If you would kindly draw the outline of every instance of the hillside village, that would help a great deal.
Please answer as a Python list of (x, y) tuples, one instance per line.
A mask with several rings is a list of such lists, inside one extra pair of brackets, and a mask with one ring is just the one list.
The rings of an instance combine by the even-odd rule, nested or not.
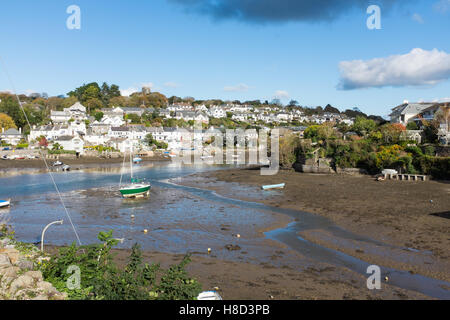
[[(134, 106), (115, 106), (114, 101), (124, 104), (122, 100), (115, 100), (118, 96), (111, 98), (107, 108), (100, 103), (92, 108), (92, 100), (85, 100), (91, 107), (87, 107), (75, 99), (75, 95), (71, 95), (73, 105), (57, 110), (49, 110), (47, 117), (43, 116), (41, 123), (34, 123), (30, 129), (23, 121), (23, 127), (12, 125), (8, 128), (2, 127), (0, 138), (4, 148), (34, 148), (44, 145), (49, 149), (60, 153), (73, 152), (80, 156), (88, 149), (109, 150), (124, 152), (132, 146), (134, 150), (147, 151), (156, 147), (175, 152), (183, 148), (183, 135), (187, 132), (193, 134), (194, 125), (200, 125), (203, 130), (213, 129), (220, 130), (241, 128), (246, 129), (262, 129), (281, 128), (286, 132), (292, 132), (301, 137), (306, 129), (312, 125), (320, 125), (325, 124), (334, 127), (345, 136), (356, 135), (354, 127), (355, 119), (361, 117), (374, 119), (379, 125), (387, 122), (380, 117), (367, 116), (358, 110), (349, 110), (342, 112), (328, 105), (325, 109), (300, 107), (295, 100), (285, 107), (276, 101), (272, 103), (251, 102), (247, 103), (215, 101), (198, 101), (173, 97), (161, 99), (162, 94), (156, 93), (159, 100), (154, 106), (143, 100), (139, 107), (137, 101), (133, 101)], [(440, 109), (449, 107), (441, 103), (410, 103), (406, 102), (392, 109), (390, 123), (404, 125), (406, 138), (422, 143), (424, 122), (433, 120)], [(440, 144), (447, 146), (450, 140), (449, 125), (445, 120), (439, 122), (438, 139)], [(28, 110), (43, 110), (38, 100), (34, 105), (27, 102)], [(150, 89), (143, 88), (141, 95), (150, 94)], [(209, 137), (206, 133), (201, 140), (205, 142)], [(45, 99), (38, 94), (39, 101)]]

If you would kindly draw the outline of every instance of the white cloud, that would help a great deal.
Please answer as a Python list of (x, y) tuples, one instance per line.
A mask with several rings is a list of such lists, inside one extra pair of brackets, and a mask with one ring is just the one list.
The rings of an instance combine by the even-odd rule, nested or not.
[(281, 99), (279, 100), (285, 99), (289, 99), (290, 97), (289, 93), (287, 91), (281, 90), (277, 90), (274, 95), (274, 99)]
[(145, 83), (141, 83), (139, 87), (140, 88), (132, 87), (131, 87), (127, 89), (120, 90), (122, 96), (126, 96), (127, 97), (134, 93), (139, 92), (141, 91), (143, 87), (152, 88), (150, 89), (154, 88), (154, 84), (152, 82), (149, 82)]
[(360, 60), (346, 61), (340, 62), (339, 66), (341, 77), (338, 88), (342, 90), (349, 90), (362, 88), (394, 86), (394, 87), (409, 86), (434, 85), (450, 78), (450, 54), (436, 49), (429, 51), (417, 48), (408, 53), (403, 55), (395, 55), (384, 58), (378, 58), (364, 61)]
[(436, 99), (432, 102), (437, 102), (441, 103), (446, 102), (450, 102), (450, 97), (448, 97), (444, 98)]
[(120, 90), (121, 91), (121, 95), (127, 97), (134, 93), (138, 92), (140, 90), (138, 89), (133, 87), (129, 87), (131, 88)]
[(425, 23), (424, 22), (424, 21), (421, 15), (417, 13), (414, 13), (412, 17), (413, 20), (421, 24)]
[(245, 84), (239, 84), (235, 86), (226, 86), (224, 87), (224, 91), (229, 92), (244, 92), (249, 90), (247, 89), (251, 88), (247, 85)]
[(142, 82), (141, 87), (153, 88), (154, 86), (155, 85), (151, 82), (147, 82), (149, 83), (143, 83)]
[(441, 0), (437, 2), (433, 6), (435, 10), (441, 13), (445, 13), (450, 12), (450, 0)]
[(164, 83), (164, 86), (170, 88), (178, 88), (180, 85), (178, 83), (172, 82), (168, 82)]

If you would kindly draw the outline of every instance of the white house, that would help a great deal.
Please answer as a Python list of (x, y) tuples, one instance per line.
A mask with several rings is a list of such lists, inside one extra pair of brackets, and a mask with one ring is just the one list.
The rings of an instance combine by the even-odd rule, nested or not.
[(16, 145), (20, 143), (20, 141), (23, 137), (21, 128), (18, 130), (14, 128), (11, 128), (5, 131), (2, 127), (2, 132), (0, 135), (0, 140), (8, 144), (12, 145)]
[(405, 103), (392, 109), (392, 113), (389, 115), (391, 119), (391, 123), (398, 123), (402, 124), (406, 126), (414, 117), (421, 113), (426, 109), (433, 106), (433, 103), (411, 103), (405, 102)]
[(58, 123), (67, 122), (72, 119), (76, 121), (84, 121), (88, 119), (86, 113), (86, 109), (81, 103), (77, 102), (69, 108), (66, 108), (62, 111), (51, 111), (51, 119), (54, 123)]
[(214, 118), (223, 118), (227, 117), (227, 115), (224, 109), (220, 107), (216, 106), (213, 106), (209, 111), (209, 115)]
[(57, 143), (62, 146), (64, 150), (74, 151), (80, 154), (84, 154), (84, 141), (78, 136), (63, 136), (56, 138), (53, 142), (54, 144)]

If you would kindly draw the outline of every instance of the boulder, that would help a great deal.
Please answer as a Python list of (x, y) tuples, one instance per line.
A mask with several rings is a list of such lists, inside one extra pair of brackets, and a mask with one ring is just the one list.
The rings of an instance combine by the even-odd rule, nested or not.
[(20, 268), (15, 266), (10, 266), (10, 267), (2, 269), (0, 269), (0, 275), (6, 278), (15, 278), (20, 270)]
[(32, 278), (36, 281), (42, 281), (43, 279), (42, 273), (39, 271), (29, 271), (24, 274), (26, 276), (28, 276)]
[(4, 249), (0, 249), (0, 254), (6, 254), (9, 258), (12, 264), (14, 264), (19, 260), (20, 256), (20, 252), (14, 248), (2, 248)]
[(34, 263), (31, 261), (30, 260), (21, 258), (16, 264), (19, 267), (24, 270), (32, 270), (34, 266)]
[(0, 269), (9, 267), (10, 265), (11, 267), (11, 262), (9, 256), (6, 254), (4, 254), (0, 253)]
[(37, 283), (37, 288), (45, 293), (52, 294), (56, 294), (59, 292), (53, 286), (51, 283), (44, 281)]
[(11, 293), (15, 293), (20, 289), (25, 288), (29, 288), (33, 286), (34, 284), (34, 279), (31, 277), (26, 275), (22, 275), (13, 281), (10, 286), (10, 291)]

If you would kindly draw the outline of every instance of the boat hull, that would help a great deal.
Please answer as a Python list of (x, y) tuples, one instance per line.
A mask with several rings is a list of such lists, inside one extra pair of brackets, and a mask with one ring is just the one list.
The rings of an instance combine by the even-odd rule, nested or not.
[(123, 197), (128, 198), (133, 198), (140, 197), (149, 196), (150, 191), (151, 187), (150, 185), (144, 185), (146, 186), (141, 186), (131, 187), (120, 189), (120, 193), (121, 193)]
[(0, 201), (0, 208), (5, 208), (10, 206), (10, 202), (9, 200), (7, 201)]

